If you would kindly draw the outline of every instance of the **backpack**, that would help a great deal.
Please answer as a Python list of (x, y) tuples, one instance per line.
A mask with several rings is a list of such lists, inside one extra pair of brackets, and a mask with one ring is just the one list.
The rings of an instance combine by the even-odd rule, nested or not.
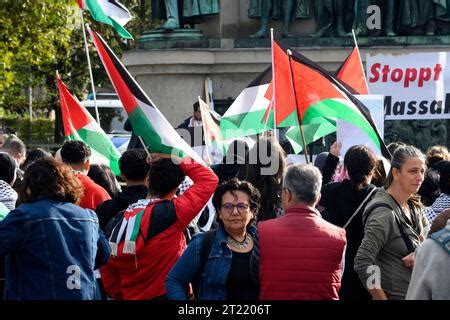
[[(414, 252), (416, 248), (412, 242), (410, 238), (406, 233), (397, 215), (394, 212), (394, 217), (402, 237), (407, 249), (408, 254)], [(385, 203), (375, 203), (374, 205), (367, 207), (365, 213), (365, 218), (363, 215), (363, 226), (365, 226), (370, 215), (375, 209), (383, 207), (388, 209), (392, 211), (394, 210), (391, 206)]]
[(126, 210), (120, 210), (115, 216), (109, 220), (105, 227), (104, 232), (106, 239), (109, 239), (115, 226), (120, 222), (121, 222), (124, 216), (124, 214)]

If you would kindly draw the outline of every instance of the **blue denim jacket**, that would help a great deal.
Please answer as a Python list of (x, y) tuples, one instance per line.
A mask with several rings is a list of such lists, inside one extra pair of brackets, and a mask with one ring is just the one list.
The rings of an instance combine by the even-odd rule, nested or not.
[[(195, 300), (226, 300), (226, 281), (232, 258), (232, 253), (227, 244), (227, 235), (222, 224), (219, 224), (207, 261), (206, 261), (200, 278), (198, 294)], [(200, 267), (201, 244), (204, 238), (204, 234), (200, 233), (193, 239), (169, 273), (166, 282), (166, 289), (169, 300), (185, 300), (188, 298), (186, 294), (186, 289), (189, 283), (197, 282), (198, 278), (198, 274)], [(250, 224), (247, 231), (254, 237), (256, 228)]]
[(98, 286), (94, 275), (94, 269), (108, 260), (110, 252), (108, 243), (100, 229), (96, 214), (92, 210), (84, 209), (70, 203), (41, 198), (30, 204), (25, 204), (11, 211), (0, 224), (0, 256), (7, 255), (6, 264), (6, 274), (5, 299), (15, 300), (28, 299), (35, 300), (68, 299), (95, 299), (99, 298)]

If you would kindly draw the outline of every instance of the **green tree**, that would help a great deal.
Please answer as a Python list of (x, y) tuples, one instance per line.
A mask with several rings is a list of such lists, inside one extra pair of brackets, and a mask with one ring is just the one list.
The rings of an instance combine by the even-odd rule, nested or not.
[[(33, 110), (41, 109), (46, 111), (55, 110), (57, 115), (56, 131), (61, 135), (60, 111), (57, 91), (55, 83), (55, 71), (58, 69), (63, 79), (81, 100), (90, 90), (89, 76), (78, 5), (75, 0), (48, 0), (44, 1), (26, 0), (1, 0), (0, 6), (0, 108), (9, 112), (22, 114), (27, 112), (27, 89), (30, 85), (37, 94), (33, 94)], [(121, 0), (133, 15), (133, 19), (125, 27), (136, 37), (144, 30), (151, 27), (148, 19), (150, 7), (146, 0)], [(114, 31), (111, 27), (92, 20), (88, 11), (84, 11), (85, 22), (90, 24), (108, 43), (120, 58), (122, 51), (135, 47), (135, 41), (124, 42)], [(89, 49), (96, 87), (112, 87), (92, 44), (89, 42)]]

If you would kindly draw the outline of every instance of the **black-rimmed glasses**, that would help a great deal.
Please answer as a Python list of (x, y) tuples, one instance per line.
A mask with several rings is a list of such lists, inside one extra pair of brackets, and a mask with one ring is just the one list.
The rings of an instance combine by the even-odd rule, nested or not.
[(235, 205), (231, 203), (225, 203), (224, 205), (223, 203), (221, 207), (223, 212), (227, 214), (231, 214), (234, 210), (235, 206), (240, 214), (242, 214), (248, 213), (250, 207), (248, 204), (244, 203), (238, 203)]

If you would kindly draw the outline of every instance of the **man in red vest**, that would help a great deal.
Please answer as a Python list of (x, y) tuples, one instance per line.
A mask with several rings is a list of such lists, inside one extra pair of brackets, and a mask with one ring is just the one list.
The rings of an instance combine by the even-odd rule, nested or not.
[(254, 280), (260, 283), (260, 300), (337, 300), (341, 283), (342, 267), (342, 262), (346, 241), (345, 230), (333, 225), (322, 219), (320, 214), (315, 208), (320, 198), (321, 183), (322, 179), (320, 171), (312, 165), (290, 165), (284, 178), (281, 199), (286, 214), (282, 217), (259, 223), (251, 261), (252, 273)]

